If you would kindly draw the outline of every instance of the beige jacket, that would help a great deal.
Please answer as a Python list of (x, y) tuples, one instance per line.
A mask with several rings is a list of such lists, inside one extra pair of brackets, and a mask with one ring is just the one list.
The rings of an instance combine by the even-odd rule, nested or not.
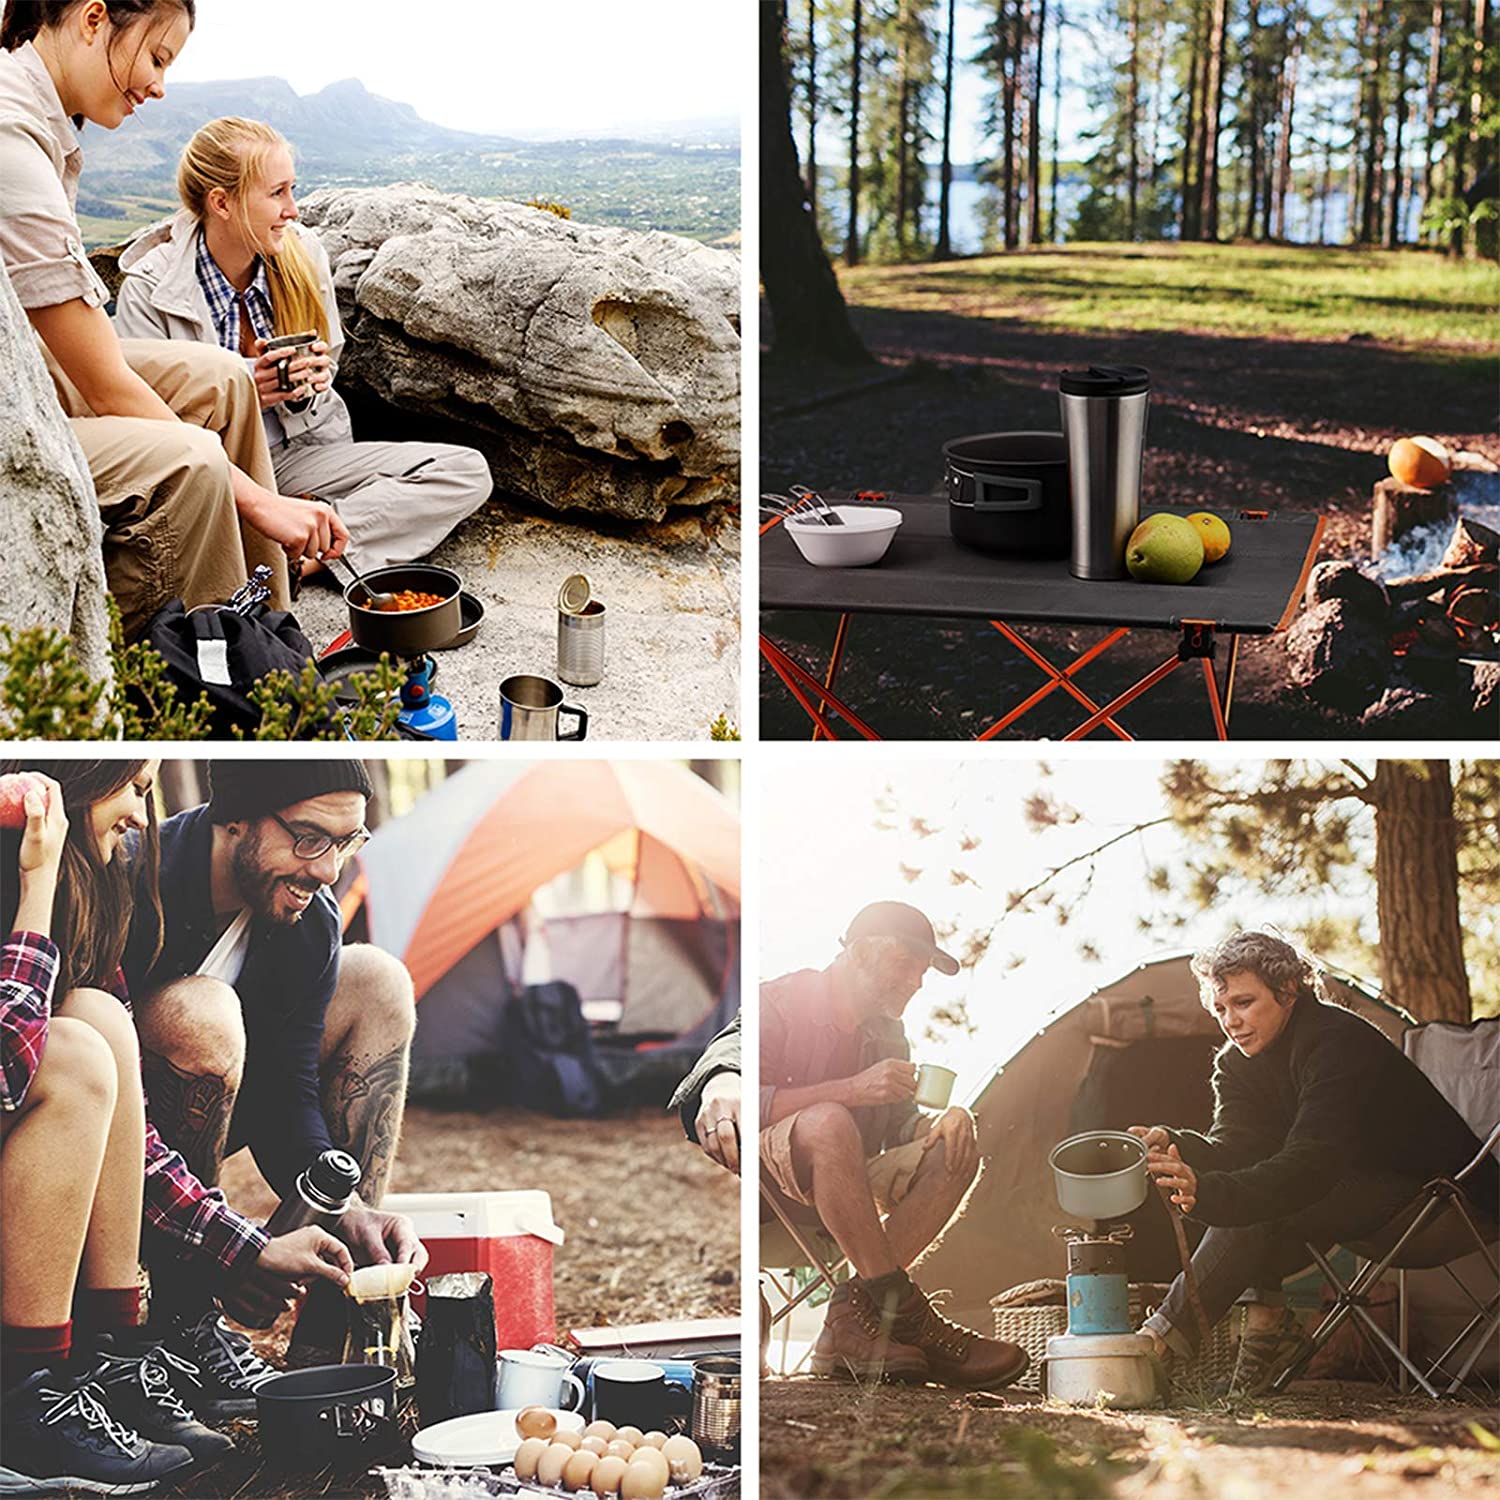
[[(171, 219), (145, 229), (133, 240), (119, 261), (123, 279), (117, 298), (114, 322), (120, 337), (184, 339), (213, 344), (218, 342), (213, 320), (195, 267), (200, 228), (185, 210)], [(298, 413), (283, 405), (265, 414), (279, 419), (279, 440), (268, 422), (273, 452), (281, 440), (292, 446), (353, 442), (352, 424), (344, 401), (331, 386)], [(344, 340), (336, 305), (329, 259), (316, 235), (290, 224), (313, 264), (329, 326), (329, 353), (335, 375)]]

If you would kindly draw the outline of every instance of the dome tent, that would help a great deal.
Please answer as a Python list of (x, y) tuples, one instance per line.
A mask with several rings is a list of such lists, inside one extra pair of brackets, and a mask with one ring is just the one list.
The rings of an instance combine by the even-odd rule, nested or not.
[[(1027, 1280), (1060, 1277), (1066, 1265), (1063, 1243), (1051, 1231), (1068, 1218), (1058, 1205), (1048, 1157), (1053, 1146), (1078, 1131), (1160, 1123), (1202, 1130), (1212, 1122), (1211, 1063), (1224, 1037), (1201, 1003), (1189, 951), (1157, 955), (1092, 994), (1057, 1007), (1009, 1059), (999, 1064), (968, 1104), (976, 1115), (979, 1149), (986, 1166), (960, 1219), (921, 1264), (920, 1280), (927, 1289), (951, 1289), (947, 1314), (975, 1329), (991, 1326), (990, 1298)], [(1129, 1220), (1135, 1233), (1127, 1252), (1133, 1281), (1170, 1281), (1180, 1268), (1170, 1223), (1153, 1194)], [(1353, 978), (1321, 966), (1330, 999), (1377, 1025), (1398, 1047), (1411, 1019)], [(1202, 1230), (1189, 1224), (1191, 1244)]]
[(346, 928), (399, 956), (412, 973), (418, 1005), (412, 1060), (413, 1095), (498, 1103), (491, 1062), (502, 1049), (506, 1007), (521, 989), (516, 924), (543, 888), (585, 867), (608, 878), (575, 881), (573, 909), (544, 923), (552, 977), (576, 988), (589, 1014), (610, 1018), (595, 1025), (599, 1066), (618, 1102), (662, 1101), (705, 1042), (738, 1009), (739, 819), (729, 801), (681, 763), (568, 760), (543, 763), (474, 762), (421, 798), (407, 815), (383, 825), (365, 846), (342, 899)]

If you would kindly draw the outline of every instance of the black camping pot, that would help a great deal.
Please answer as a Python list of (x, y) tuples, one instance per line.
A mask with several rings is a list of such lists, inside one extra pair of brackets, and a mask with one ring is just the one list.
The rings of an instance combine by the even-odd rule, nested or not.
[[(462, 583), (457, 572), (430, 564), (407, 564), (372, 570), (360, 583), (350, 582), (343, 591), (349, 615), (351, 636), (356, 644), (372, 652), (388, 651), (393, 657), (412, 658), (448, 646), (463, 628)], [(377, 611), (365, 605), (364, 581), (373, 589), (393, 593), (408, 590), (442, 595), (441, 603), (410, 611)]]
[(400, 1441), (394, 1368), (380, 1365), (350, 1364), (317, 1366), (279, 1375), (259, 1386), (256, 1392), (261, 1449), (267, 1462), (285, 1470), (316, 1470), (332, 1465), (340, 1468), (363, 1466), (394, 1449)]
[(1062, 433), (1022, 431), (968, 436), (949, 440), (943, 447), (950, 530), (955, 541), (994, 554), (1038, 558), (1061, 558), (1070, 555), (1071, 527), (1066, 443)]

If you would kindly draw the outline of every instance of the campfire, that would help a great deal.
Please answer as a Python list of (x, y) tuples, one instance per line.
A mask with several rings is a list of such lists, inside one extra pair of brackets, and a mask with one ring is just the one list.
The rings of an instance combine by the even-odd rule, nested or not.
[(1500, 705), (1500, 517), (1500, 505), (1488, 503), (1487, 489), (1500, 493), (1500, 474), (1455, 475), (1456, 482), (1413, 506), (1406, 495), (1377, 492), (1375, 522), (1376, 560), (1368, 565), (1331, 561), (1318, 564), (1309, 576), (1305, 609), (1286, 638), (1291, 681), (1316, 701), (1358, 719), (1363, 729), (1424, 736), (1495, 728)]

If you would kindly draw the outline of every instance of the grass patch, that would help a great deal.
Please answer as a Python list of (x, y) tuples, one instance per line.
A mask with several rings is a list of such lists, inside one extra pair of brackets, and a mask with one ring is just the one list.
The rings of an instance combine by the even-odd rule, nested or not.
[(1500, 349), (1500, 273), (1488, 261), (1450, 261), (1434, 253), (1334, 248), (1183, 244), (1149, 245), (1072, 244), (1043, 250), (935, 263), (861, 267), (839, 272), (846, 299), (858, 307), (1016, 322), (1070, 332), (1172, 332), (1314, 341), (1369, 337), (1383, 344), (1477, 354)]

